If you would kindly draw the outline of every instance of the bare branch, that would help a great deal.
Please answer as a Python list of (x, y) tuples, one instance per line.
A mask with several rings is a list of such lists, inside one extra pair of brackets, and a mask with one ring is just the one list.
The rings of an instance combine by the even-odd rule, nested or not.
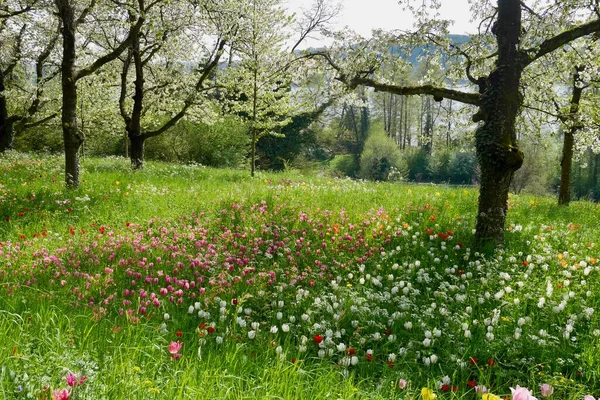
[(327, 0), (316, 0), (311, 10), (303, 10), (304, 22), (299, 23), (300, 29), (300, 37), (292, 47), (289, 53), (294, 53), (297, 48), (311, 33), (320, 29), (338, 15), (341, 10), (341, 3), (334, 6), (328, 7), (326, 3)]

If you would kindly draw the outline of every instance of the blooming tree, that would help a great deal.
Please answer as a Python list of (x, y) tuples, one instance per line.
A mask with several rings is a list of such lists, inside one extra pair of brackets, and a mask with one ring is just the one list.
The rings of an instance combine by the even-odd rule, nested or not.
[[(336, 71), (338, 80), (351, 88), (361, 85), (380, 91), (402, 95), (430, 94), (439, 102), (445, 98), (475, 106), (478, 110), (473, 116), (473, 121), (480, 124), (476, 131), (476, 148), (482, 176), (476, 225), (475, 246), (479, 249), (490, 249), (503, 242), (509, 188), (513, 173), (521, 167), (524, 157), (517, 140), (516, 121), (523, 105), (523, 91), (522, 78), (525, 71), (540, 62), (548, 55), (576, 40), (600, 30), (599, 6), (594, 2), (576, 1), (537, 4), (531, 7), (519, 0), (499, 0), (496, 8), (487, 2), (472, 4), (473, 16), (481, 19), (479, 36), (459, 52), (466, 60), (462, 76), (470, 82), (475, 91), (465, 91), (445, 86), (444, 81), (433, 82), (425, 80), (414, 86), (399, 85), (377, 78), (377, 63), (366, 69), (364, 63), (357, 68), (350, 68), (343, 60), (334, 60), (330, 55), (324, 55)], [(413, 8), (418, 19), (416, 33), (395, 35), (395, 39), (402, 39), (409, 43), (419, 42), (426, 43), (433, 37), (443, 37), (447, 32), (448, 22), (428, 18), (423, 6), (416, 9), (410, 0), (400, 2)], [(427, 1), (434, 9), (439, 6), (439, 0)]]

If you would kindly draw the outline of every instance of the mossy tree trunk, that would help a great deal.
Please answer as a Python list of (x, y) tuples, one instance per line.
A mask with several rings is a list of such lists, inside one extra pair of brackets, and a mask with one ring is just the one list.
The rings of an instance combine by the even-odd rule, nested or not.
[(483, 84), (481, 92), (480, 109), (474, 119), (485, 122), (476, 130), (476, 148), (482, 175), (476, 224), (475, 247), (479, 249), (492, 248), (503, 242), (510, 182), (515, 171), (519, 169), (523, 162), (523, 153), (518, 149), (515, 124), (523, 100), (520, 91), (520, 82), (523, 70), (527, 63), (527, 56), (518, 50), (521, 28), (521, 4), (519, 0), (505, 0), (498, 3), (498, 18), (493, 30), (497, 40), (498, 52), (496, 67)]

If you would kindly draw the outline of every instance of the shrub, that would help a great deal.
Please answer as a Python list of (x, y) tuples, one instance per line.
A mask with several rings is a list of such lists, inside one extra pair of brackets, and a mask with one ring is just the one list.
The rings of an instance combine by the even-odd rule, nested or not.
[(389, 138), (383, 131), (379, 130), (371, 133), (365, 143), (361, 157), (360, 168), (360, 176), (366, 179), (378, 181), (386, 181), (393, 167), (402, 175), (402, 171), (406, 170), (406, 166), (401, 161), (402, 159), (400, 151), (393, 139)]
[(449, 167), (449, 181), (453, 184), (471, 184), (476, 177), (478, 163), (477, 158), (474, 152), (456, 152), (452, 158)]
[(350, 177), (355, 177), (358, 170), (358, 166), (353, 155), (347, 154), (345, 155), (338, 155), (332, 160), (330, 164), (333, 171), (335, 175)]
[(246, 157), (250, 143), (247, 126), (234, 117), (227, 117), (211, 125), (186, 121), (182, 121), (173, 128), (162, 135), (148, 140), (145, 149), (145, 158), (171, 162), (182, 162), (187, 163), (194, 162), (213, 167), (237, 167), (243, 163)]
[(431, 169), (432, 179), (436, 182), (450, 182), (450, 171), (451, 163), (453, 156), (452, 150), (446, 148), (446, 149), (441, 150), (434, 153), (431, 160)]
[(423, 149), (418, 149), (416, 150), (411, 150), (405, 151), (404, 156), (407, 164), (408, 172), (408, 179), (412, 181), (420, 182), (424, 181), (428, 181), (431, 179), (430, 162), (430, 155)]

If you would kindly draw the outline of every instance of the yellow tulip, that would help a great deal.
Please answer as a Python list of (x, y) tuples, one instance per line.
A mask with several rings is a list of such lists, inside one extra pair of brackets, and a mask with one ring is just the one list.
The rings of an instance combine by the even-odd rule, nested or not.
[(501, 398), (493, 394), (485, 393), (487, 394), (483, 394), (482, 399), (483, 400), (501, 400)]
[(422, 388), (421, 391), (421, 395), (423, 400), (435, 400), (437, 396), (436, 395), (431, 389), (426, 388)]

